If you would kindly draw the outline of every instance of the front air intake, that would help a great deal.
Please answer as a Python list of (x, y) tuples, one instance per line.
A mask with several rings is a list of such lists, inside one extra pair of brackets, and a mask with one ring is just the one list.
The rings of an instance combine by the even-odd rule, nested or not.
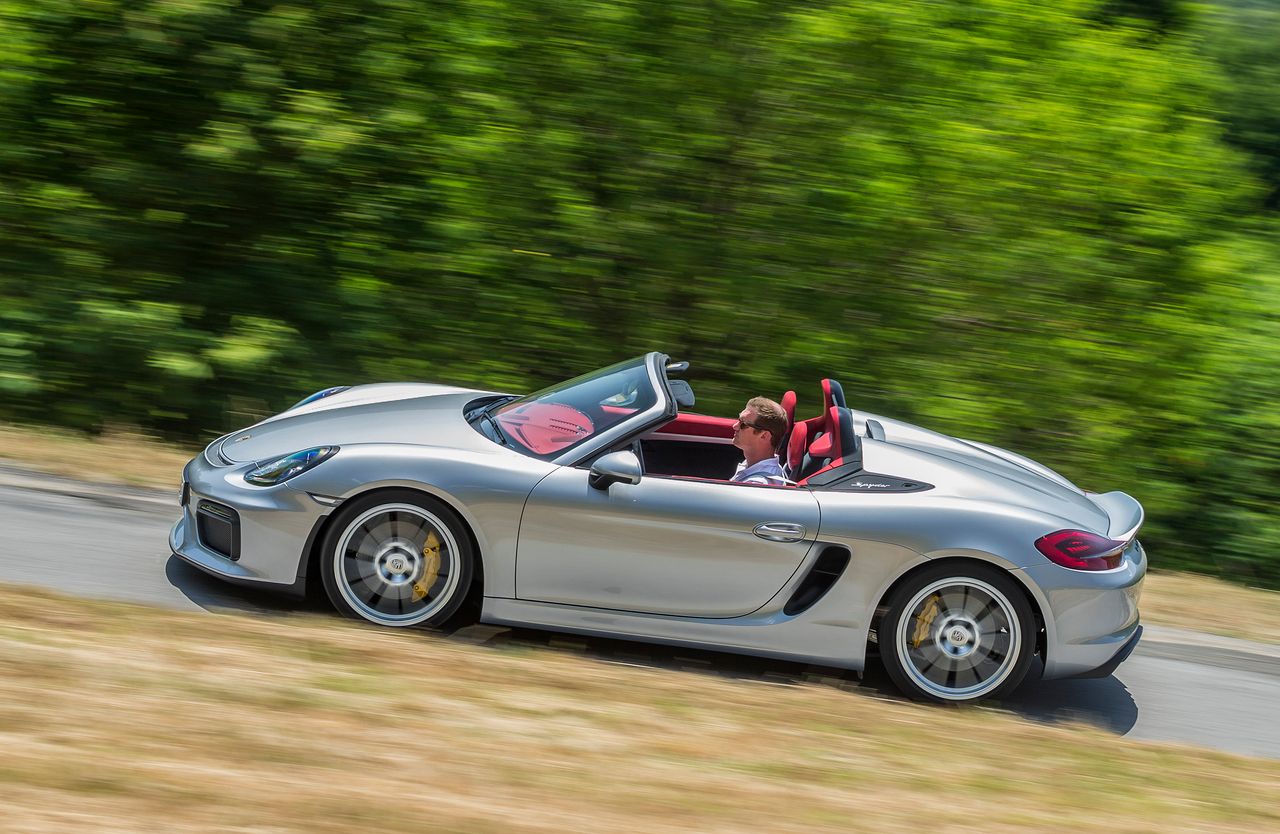
[(784, 608), (784, 614), (791, 616), (801, 613), (817, 602), (834, 584), (849, 564), (851, 555), (848, 549), (842, 546), (830, 545), (825, 547)]
[(196, 517), (198, 538), (203, 546), (233, 561), (240, 559), (240, 520), (237, 512), (231, 507), (205, 500), (200, 500), (196, 508)]

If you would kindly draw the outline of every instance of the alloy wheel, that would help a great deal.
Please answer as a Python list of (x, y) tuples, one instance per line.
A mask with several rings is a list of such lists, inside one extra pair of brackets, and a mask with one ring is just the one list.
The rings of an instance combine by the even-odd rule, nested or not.
[(458, 568), (459, 546), (450, 527), (434, 513), (413, 504), (398, 503), (375, 506), (358, 515), (345, 527), (332, 554), (332, 575), (343, 600), (363, 618), (378, 623), (403, 626), (423, 622), (446, 606), (458, 590), (460, 572)]
[(913, 684), (933, 698), (950, 701), (969, 701), (984, 697), (999, 687), (1015, 669), (1022, 652), (1024, 636), (1014, 607), (1002, 591), (980, 579), (957, 576), (937, 580), (918, 590), (905, 605), (894, 636), (903, 671)]

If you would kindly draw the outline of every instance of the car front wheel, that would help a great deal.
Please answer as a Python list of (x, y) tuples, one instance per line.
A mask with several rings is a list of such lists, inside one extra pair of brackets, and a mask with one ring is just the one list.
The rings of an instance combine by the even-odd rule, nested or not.
[(323, 547), (321, 572), (326, 594), (341, 614), (386, 626), (440, 625), (450, 618), (464, 601), (471, 582), (474, 555), (469, 537), (454, 513), (442, 503), (412, 491), (375, 494), (343, 506), (329, 528)]
[(1035, 645), (1035, 620), (1028, 600), (1012, 579), (997, 569), (979, 565), (955, 566), (941, 565), (923, 571), (894, 592), (877, 633), (884, 665), (890, 678), (909, 698), (938, 702), (971, 702), (1007, 694), (1019, 685), (1029, 669)]

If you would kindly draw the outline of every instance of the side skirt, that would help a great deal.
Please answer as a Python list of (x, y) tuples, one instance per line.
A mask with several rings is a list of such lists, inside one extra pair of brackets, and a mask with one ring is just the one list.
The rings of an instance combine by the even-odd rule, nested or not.
[(503, 598), (484, 597), (480, 622), (498, 625), (538, 628), (565, 633), (622, 639), (688, 648), (743, 654), (862, 671), (864, 660), (863, 647), (854, 637), (851, 628), (777, 615), (767, 618), (701, 619), (642, 614)]

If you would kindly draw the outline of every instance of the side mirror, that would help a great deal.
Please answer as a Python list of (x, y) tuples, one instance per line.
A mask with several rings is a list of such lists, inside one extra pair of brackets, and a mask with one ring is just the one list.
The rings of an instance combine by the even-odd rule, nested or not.
[(606, 490), (614, 483), (625, 483), (633, 485), (640, 483), (642, 473), (640, 461), (632, 451), (618, 451), (603, 456), (596, 460), (591, 468), (588, 482), (591, 487), (600, 490)]

